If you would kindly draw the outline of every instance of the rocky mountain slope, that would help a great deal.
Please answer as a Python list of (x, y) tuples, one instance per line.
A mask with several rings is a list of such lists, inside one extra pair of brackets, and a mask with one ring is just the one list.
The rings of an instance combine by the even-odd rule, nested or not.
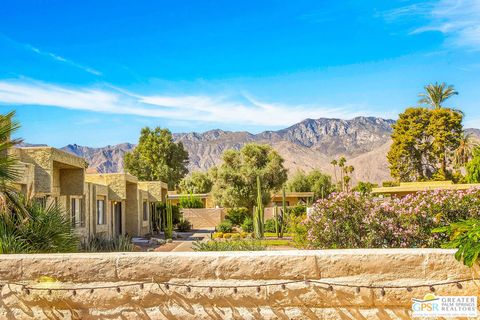
[[(174, 134), (175, 140), (183, 143), (190, 156), (189, 170), (205, 170), (220, 163), (222, 153), (228, 149), (239, 149), (246, 143), (253, 142), (270, 144), (280, 153), (285, 160), (285, 165), (292, 174), (298, 169), (307, 171), (318, 168), (333, 175), (333, 168), (330, 164), (331, 160), (343, 155), (348, 159), (348, 163), (356, 167), (353, 176), (355, 181), (362, 180), (378, 182), (390, 179), (386, 156), (390, 143), (391, 126), (395, 121), (372, 117), (358, 117), (351, 120), (331, 119), (307, 119), (290, 127), (276, 131), (267, 131), (256, 134), (245, 132), (234, 132), (219, 130), (213, 130), (202, 133), (191, 132)], [(121, 172), (123, 168), (123, 155), (134, 148), (134, 144), (124, 143), (118, 145), (96, 148), (74, 145), (68, 145), (62, 149), (85, 158), (92, 168), (100, 172)]]
[(89, 164), (89, 168), (96, 169), (97, 172), (105, 173), (110, 172), (123, 172), (123, 157), (125, 153), (131, 151), (136, 146), (129, 143), (124, 143), (116, 145), (112, 145), (100, 148), (93, 148), (84, 146), (80, 146), (75, 144), (66, 146), (61, 149), (63, 150), (84, 158)]

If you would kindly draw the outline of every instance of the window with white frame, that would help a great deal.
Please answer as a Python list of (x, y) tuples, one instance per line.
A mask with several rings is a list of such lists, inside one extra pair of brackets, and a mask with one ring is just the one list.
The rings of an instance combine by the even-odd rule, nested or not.
[(82, 203), (80, 198), (71, 198), (71, 206), (70, 208), (72, 221), (72, 225), (75, 227), (84, 227), (85, 223), (83, 214), (82, 209)]
[(106, 224), (105, 204), (105, 200), (101, 199), (97, 199), (97, 223), (98, 225), (102, 225)]
[(148, 220), (148, 205), (147, 201), (144, 201), (143, 204), (143, 220), (146, 221)]

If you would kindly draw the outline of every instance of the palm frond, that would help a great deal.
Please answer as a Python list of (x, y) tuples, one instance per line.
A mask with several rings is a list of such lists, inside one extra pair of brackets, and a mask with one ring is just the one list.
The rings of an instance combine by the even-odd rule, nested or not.
[(434, 84), (425, 85), (424, 90), (425, 92), (419, 94), (420, 100), (418, 101), (420, 105), (426, 105), (436, 109), (443, 107), (443, 103), (453, 95), (459, 95), (452, 85), (446, 85), (446, 83), (436, 83)]

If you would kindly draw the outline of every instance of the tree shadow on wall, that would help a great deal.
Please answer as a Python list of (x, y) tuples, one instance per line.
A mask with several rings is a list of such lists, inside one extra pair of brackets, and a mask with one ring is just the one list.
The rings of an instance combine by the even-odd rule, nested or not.
[(161, 318), (168, 319), (224, 319), (228, 318), (239, 319), (245, 318), (264, 319), (266, 315), (271, 318), (292, 319), (292, 313), (296, 319), (358, 319), (365, 320), (375, 318), (381, 320), (410, 319), (407, 309), (400, 306), (386, 306), (388, 298), (378, 297), (373, 290), (362, 290), (361, 294), (356, 294), (352, 288), (331, 291), (324, 287), (315, 285), (308, 287), (301, 284), (289, 286), (285, 291), (278, 287), (262, 288), (260, 293), (254, 288), (239, 288), (237, 292), (223, 290), (210, 292), (205, 289), (193, 289), (190, 293), (184, 288), (167, 289), (155, 285), (144, 291), (122, 290), (122, 294), (112, 291), (102, 293), (102, 301), (95, 301), (95, 297), (82, 292), (74, 297), (68, 290), (50, 295), (44, 291), (40, 294), (25, 295), (20, 287), (12, 288), (4, 287), (1, 294), (0, 307), (9, 318), (36, 319), (40, 313), (42, 318), (55, 320), (68, 318), (77, 319), (130, 319), (153, 320)]

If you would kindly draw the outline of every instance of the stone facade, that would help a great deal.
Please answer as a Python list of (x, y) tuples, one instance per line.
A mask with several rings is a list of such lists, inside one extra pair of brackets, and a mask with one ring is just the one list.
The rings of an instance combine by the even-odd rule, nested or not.
[(108, 237), (113, 237), (123, 234), (128, 234), (132, 236), (148, 234), (151, 230), (150, 222), (157, 203), (166, 201), (167, 187), (166, 183), (154, 181), (139, 182), (137, 178), (131, 175), (123, 173), (113, 174), (86, 174), (87, 164), (84, 159), (51, 147), (28, 147), (24, 148), (13, 148), (8, 152), (19, 160), (20, 177), (16, 184), (17, 189), (31, 197), (37, 198), (48, 205), (54, 202), (64, 207), (71, 217), (75, 217), (75, 231), (83, 241), (97, 234)]
[[(411, 318), (411, 298), (421, 298), (430, 291), (428, 285), (446, 281), (455, 281), (478, 278), (478, 267), (470, 269), (453, 259), (454, 250), (430, 249), (360, 249), (352, 250), (235, 252), (114, 253), (27, 255), (0, 255), (0, 281), (6, 283), (1, 290), (0, 303), (0, 319), (371, 319), (386, 320)], [(478, 280), (462, 282), (462, 289), (455, 284), (434, 287), (436, 295), (476, 296), (480, 293)], [(358, 293), (354, 287), (333, 286), (331, 291), (326, 284), (305, 283), (305, 279), (357, 286), (380, 286), (376, 289), (362, 288)], [(48, 292), (48, 288), (76, 288), (75, 294), (70, 290)], [(46, 290), (31, 290), (27, 295), (20, 284)], [(191, 289), (171, 285), (167, 288), (164, 283), (191, 285)], [(113, 286), (108, 289), (96, 289), (91, 293), (90, 287)], [(405, 288), (415, 285), (427, 285), (410, 291)], [(295, 280), (284, 288), (279, 283)], [(257, 285), (272, 284), (257, 291)], [(403, 286), (403, 288), (386, 288), (389, 286)], [(380, 289), (385, 285), (385, 295)], [(202, 284), (205, 288), (194, 288)], [(126, 287), (115, 286), (134, 284)]]

